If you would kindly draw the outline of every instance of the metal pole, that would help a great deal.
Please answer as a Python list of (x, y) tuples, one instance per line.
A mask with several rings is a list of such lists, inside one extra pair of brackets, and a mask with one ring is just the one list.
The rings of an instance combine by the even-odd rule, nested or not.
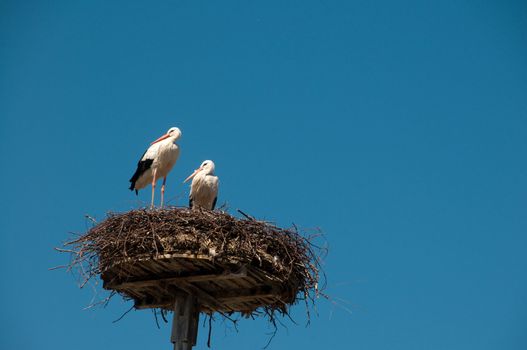
[(174, 308), (174, 313), (171, 338), (171, 342), (174, 344), (174, 350), (192, 350), (192, 348), (196, 343), (198, 323), (199, 323), (199, 310), (196, 298), (188, 294), (181, 294), (176, 297)]

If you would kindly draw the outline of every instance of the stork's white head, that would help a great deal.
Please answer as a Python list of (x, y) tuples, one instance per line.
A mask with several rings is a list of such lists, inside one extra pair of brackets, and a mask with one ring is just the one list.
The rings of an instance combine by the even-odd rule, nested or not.
[(175, 138), (176, 139), (178, 139), (182, 134), (179, 128), (175, 127), (171, 127), (167, 132), (167, 136), (168, 135)]
[(172, 139), (172, 142), (174, 142), (181, 137), (182, 134), (179, 128), (175, 127), (171, 127), (167, 132), (165, 135), (163, 135), (151, 143), (152, 144), (154, 144), (165, 139), (170, 138)]
[(206, 175), (213, 175), (215, 170), (215, 165), (213, 161), (211, 160), (204, 160), (200, 166), (201, 171), (205, 172)]
[(215, 165), (213, 161), (211, 160), (206, 160), (204, 161), (203, 161), (199, 168), (194, 171), (191, 175), (184, 180), (184, 183), (188, 181), (194, 177), (199, 173), (201, 173), (205, 175), (213, 175), (215, 170)]

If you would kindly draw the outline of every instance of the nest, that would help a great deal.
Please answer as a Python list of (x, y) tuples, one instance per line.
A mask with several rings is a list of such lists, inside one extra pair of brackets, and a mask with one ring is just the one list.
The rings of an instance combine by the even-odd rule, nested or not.
[(321, 249), (312, 243), (313, 236), (307, 238), (300, 235), (296, 227), (283, 229), (264, 221), (259, 221), (241, 212), (246, 218), (240, 219), (219, 211), (194, 210), (170, 207), (172, 208), (150, 210), (140, 209), (122, 213), (110, 213), (106, 219), (93, 227), (84, 235), (65, 244), (71, 248), (61, 250), (73, 253), (69, 268), (77, 268), (82, 278), (81, 285), (100, 276), (104, 283), (103, 287), (134, 302), (135, 309), (147, 308), (173, 310), (174, 296), (180, 293), (192, 294), (198, 298), (201, 312), (210, 314), (239, 312), (245, 315), (267, 315), (273, 321), (274, 313), (288, 314), (288, 306), (302, 300), (314, 302), (319, 293), (320, 261)]

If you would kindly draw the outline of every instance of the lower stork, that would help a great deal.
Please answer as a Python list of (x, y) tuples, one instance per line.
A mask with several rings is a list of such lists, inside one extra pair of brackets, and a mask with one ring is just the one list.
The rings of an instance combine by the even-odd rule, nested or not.
[(198, 169), (195, 170), (190, 176), (185, 179), (184, 183), (192, 179), (191, 188), (189, 198), (189, 207), (194, 209), (197, 208), (204, 208), (212, 211), (215, 207), (217, 200), (219, 181), (218, 177), (214, 175), (215, 165), (212, 160), (205, 160)]

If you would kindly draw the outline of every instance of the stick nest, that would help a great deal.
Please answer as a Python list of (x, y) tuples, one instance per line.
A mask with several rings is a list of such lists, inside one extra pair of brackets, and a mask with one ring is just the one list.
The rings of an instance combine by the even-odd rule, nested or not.
[[(136, 308), (154, 308), (170, 310), (173, 302), (169, 297), (179, 290), (189, 293), (196, 291), (198, 298), (203, 297), (201, 311), (211, 314), (216, 311), (222, 313), (240, 312), (246, 315), (267, 315), (274, 324), (274, 313), (288, 314), (287, 307), (299, 300), (305, 300), (309, 319), (309, 301), (313, 302), (319, 294), (320, 260), (323, 250), (312, 242), (320, 233), (307, 237), (302, 236), (295, 227), (284, 229), (267, 222), (257, 220), (241, 212), (246, 218), (240, 219), (220, 211), (193, 210), (171, 207), (172, 208), (150, 210), (140, 209), (122, 213), (109, 213), (105, 220), (95, 225), (85, 234), (65, 244), (70, 249), (59, 249), (71, 253), (72, 257), (68, 269), (76, 268), (80, 273), (82, 286), (99, 276), (103, 279), (105, 288), (135, 301)], [(236, 278), (242, 269), (246, 278), (230, 279), (230, 274)], [(207, 281), (206, 276), (222, 276), (216, 281)], [(167, 285), (167, 281), (173, 281), (173, 286)], [(135, 288), (138, 284), (142, 284), (140, 289)]]

